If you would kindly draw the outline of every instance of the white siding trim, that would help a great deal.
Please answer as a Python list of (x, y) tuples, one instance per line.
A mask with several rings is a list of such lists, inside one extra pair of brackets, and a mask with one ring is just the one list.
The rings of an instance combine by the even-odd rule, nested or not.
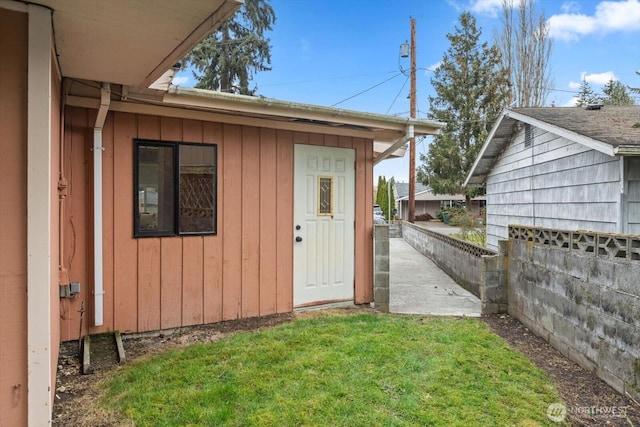
[(27, 306), (28, 338), (28, 426), (50, 426), (52, 408), (51, 323), (51, 213), (51, 52), (52, 43), (51, 10), (35, 5), (29, 5), (28, 32), (28, 85), (27, 176), (27, 288), (28, 299)]
[(628, 200), (629, 180), (627, 170), (628, 162), (625, 157), (619, 157), (620, 176), (618, 202), (618, 212), (619, 214), (617, 227), (618, 233), (624, 234), (628, 232), (629, 226), (628, 212), (629, 212)]

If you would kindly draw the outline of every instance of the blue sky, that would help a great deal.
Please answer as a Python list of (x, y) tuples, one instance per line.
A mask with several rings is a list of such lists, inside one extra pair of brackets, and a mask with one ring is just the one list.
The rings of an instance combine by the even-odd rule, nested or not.
[[(276, 15), (276, 22), (269, 36), (272, 47), (272, 71), (257, 73), (253, 81), (259, 95), (282, 100), (408, 117), (409, 111), (409, 81), (399, 69), (409, 70), (409, 59), (399, 59), (399, 45), (410, 38), (410, 18), (416, 18), (417, 84), (417, 106), (419, 118), (424, 118), (428, 111), (428, 96), (434, 94), (430, 82), (432, 68), (438, 64), (449, 45), (446, 34), (452, 33), (462, 11), (470, 10), (476, 18), (484, 40), (492, 41), (495, 30), (500, 28), (500, 7), (502, 0), (270, 0)], [(572, 105), (573, 97), (583, 77), (598, 92), (609, 79), (619, 80), (626, 85), (640, 87), (640, 77), (634, 72), (640, 69), (640, 0), (536, 0), (536, 8), (544, 11), (549, 23), (553, 46), (550, 67), (554, 88), (547, 100), (548, 105), (565, 106)], [(408, 154), (402, 159), (385, 160), (374, 168), (374, 184), (378, 175), (393, 176), (400, 181), (408, 181), (409, 159)], [(180, 86), (194, 85), (189, 72), (182, 72), (173, 81)], [(417, 152), (426, 154), (429, 138), (418, 141)]]

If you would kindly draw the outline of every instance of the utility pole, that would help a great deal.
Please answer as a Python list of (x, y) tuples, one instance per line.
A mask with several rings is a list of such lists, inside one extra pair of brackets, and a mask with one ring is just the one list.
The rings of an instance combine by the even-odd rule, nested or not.
[[(412, 119), (416, 117), (416, 51), (415, 28), (415, 19), (411, 17), (411, 33), (410, 56), (411, 65), (410, 72), (410, 116)], [(416, 176), (415, 166), (416, 146), (415, 138), (410, 138), (409, 192), (408, 221), (413, 224), (415, 220), (415, 198)]]

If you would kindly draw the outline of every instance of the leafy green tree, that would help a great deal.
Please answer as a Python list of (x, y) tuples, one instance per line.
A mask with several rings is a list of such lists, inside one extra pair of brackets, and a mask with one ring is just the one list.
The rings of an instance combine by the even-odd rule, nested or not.
[(603, 90), (604, 97), (603, 98), (603, 103), (606, 105), (610, 105), (623, 106), (634, 105), (634, 102), (631, 98), (628, 91), (626, 86), (619, 81), (615, 81), (611, 79), (604, 87)]
[(584, 107), (590, 104), (596, 104), (600, 102), (599, 98), (593, 90), (588, 82), (583, 78), (579, 88), (578, 93), (576, 99), (576, 107)]
[(474, 187), (464, 188), (463, 183), (474, 161), (492, 126), (505, 104), (509, 96), (509, 72), (502, 67), (500, 52), (497, 47), (480, 42), (481, 30), (477, 29), (475, 18), (468, 12), (463, 12), (453, 34), (446, 35), (451, 44), (443, 57), (441, 64), (435, 71), (431, 80), (437, 96), (429, 96), (430, 108), (429, 118), (447, 123), (440, 134), (435, 137), (429, 148), (427, 155), (421, 155), (422, 164), (418, 169), (417, 177), (423, 183), (429, 185), (436, 194), (465, 194), (468, 199), (482, 193), (485, 189)]
[(258, 87), (250, 88), (249, 84), (255, 72), (270, 70), (271, 57), (269, 39), (265, 37), (265, 32), (271, 30), (276, 18), (273, 9), (267, 0), (245, 0), (243, 5), (233, 17), (222, 24), (217, 31), (207, 37), (193, 49), (185, 59), (184, 68), (190, 65), (194, 67), (193, 76), (198, 81), (197, 88), (248, 95), (254, 95)]

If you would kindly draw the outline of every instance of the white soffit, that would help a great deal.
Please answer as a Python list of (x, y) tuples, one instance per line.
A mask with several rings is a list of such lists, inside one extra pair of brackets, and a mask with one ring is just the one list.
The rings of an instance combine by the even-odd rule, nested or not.
[[(384, 152), (390, 147), (391, 147), (392, 143), (378, 141), (374, 141), (374, 157), (376, 157), (380, 154)], [(388, 158), (400, 158), (404, 157), (407, 149), (406, 145), (403, 145), (388, 156)]]
[(146, 88), (184, 56), (195, 45), (214, 30), (240, 7), (242, 0), (107, 0), (40, 0), (39, 4), (53, 9), (53, 22), (56, 50), (62, 74), (66, 77), (121, 84), (138, 88)]

